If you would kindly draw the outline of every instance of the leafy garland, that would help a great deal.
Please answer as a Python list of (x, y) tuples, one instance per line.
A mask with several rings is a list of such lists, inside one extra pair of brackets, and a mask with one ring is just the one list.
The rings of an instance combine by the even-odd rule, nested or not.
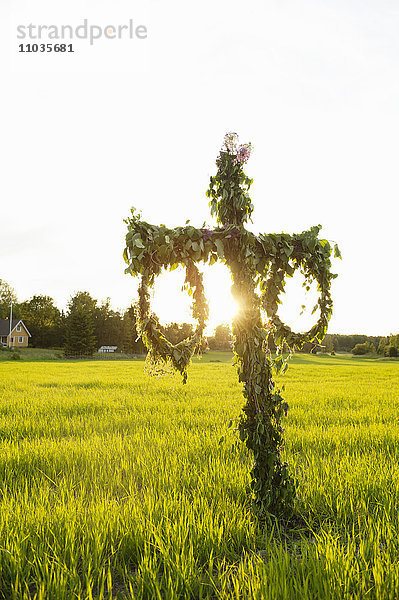
[[(256, 513), (262, 518), (270, 513), (277, 514), (290, 513), (294, 507), (295, 487), (286, 463), (281, 460), (283, 441), (282, 416), (287, 414), (288, 406), (271, 376), (287, 368), (281, 352), (273, 359), (267, 345), (268, 336), (272, 334), (277, 345), (300, 346), (307, 341), (322, 341), (332, 312), (331, 281), (335, 276), (330, 272), (332, 248), (327, 240), (318, 239), (320, 225), (296, 235), (283, 234), (263, 234), (256, 236), (245, 229), (244, 224), (251, 216), (254, 209), (248, 192), (253, 181), (244, 174), (243, 166), (250, 157), (251, 144), (238, 145), (238, 134), (226, 134), (223, 147), (217, 159), (217, 174), (211, 178), (207, 195), (210, 199), (211, 213), (217, 217), (218, 227), (212, 230), (205, 227), (198, 229), (186, 223), (185, 227), (170, 228), (148, 224), (132, 208), (132, 215), (126, 222), (128, 226), (124, 256), (128, 266), (125, 272), (142, 277), (139, 293), (139, 332), (149, 350), (149, 360), (155, 372), (159, 364), (170, 365), (182, 374), (184, 384), (187, 379), (187, 370), (194, 352), (200, 343), (208, 315), (202, 277), (195, 263), (202, 262), (211, 265), (220, 260), (230, 268), (233, 281), (232, 292), (241, 307), (233, 323), (235, 362), (246, 402), (238, 426), (240, 438), (253, 453), (254, 463), (251, 472), (252, 499)], [(158, 318), (150, 311), (149, 290), (162, 270), (172, 270), (181, 265), (186, 268), (186, 288), (193, 297), (193, 315), (198, 324), (194, 335), (176, 345), (171, 344), (160, 331)], [(298, 268), (304, 276), (306, 289), (316, 280), (321, 295), (313, 311), (320, 310), (319, 319), (307, 333), (294, 333), (276, 314), (287, 276), (291, 277)], [(268, 323), (263, 324), (262, 311), (268, 316)], [(341, 256), (336, 245), (333, 254)]]
[(200, 345), (208, 314), (208, 307), (204, 292), (203, 277), (193, 262), (188, 262), (186, 266), (186, 286), (193, 297), (192, 313), (198, 324), (196, 330), (192, 336), (175, 345), (168, 341), (159, 329), (159, 321), (156, 315), (150, 312), (150, 294), (149, 289), (154, 285), (154, 273), (148, 269), (143, 272), (141, 283), (138, 289), (139, 300), (138, 305), (138, 331), (149, 351), (147, 358), (150, 372), (162, 372), (162, 362), (165, 368), (170, 362), (173, 367), (182, 374), (184, 384), (187, 380), (187, 369), (196, 348)]

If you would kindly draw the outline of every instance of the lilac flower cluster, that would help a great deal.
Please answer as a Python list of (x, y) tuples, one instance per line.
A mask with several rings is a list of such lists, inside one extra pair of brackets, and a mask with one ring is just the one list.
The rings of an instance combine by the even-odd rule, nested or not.
[(248, 144), (244, 144), (240, 146), (237, 152), (236, 159), (236, 161), (241, 163), (245, 163), (249, 160), (251, 152), (251, 145), (250, 143)]
[(238, 134), (234, 132), (229, 132), (224, 137), (224, 145), (227, 151), (231, 155), (235, 155), (230, 159), (237, 163), (245, 163), (249, 160), (252, 148), (251, 143), (245, 144), (238, 146)]
[(205, 241), (211, 238), (213, 231), (209, 229), (203, 229), (201, 230), (203, 233), (203, 238)]
[(233, 224), (229, 223), (223, 223), (223, 228), (225, 229), (229, 227), (231, 227), (230, 232), (229, 230), (230, 235), (233, 239), (237, 238), (240, 232), (239, 228)]

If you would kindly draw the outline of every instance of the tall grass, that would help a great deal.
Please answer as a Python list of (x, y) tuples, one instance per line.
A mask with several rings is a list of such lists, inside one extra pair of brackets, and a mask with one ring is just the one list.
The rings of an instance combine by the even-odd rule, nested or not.
[(1, 362), (0, 367), (0, 598), (8, 599), (95, 600), (114, 598), (161, 599), (222, 598), (291, 599), (394, 599), (399, 597), (399, 484), (398, 455), (399, 363), (341, 358), (297, 357), (284, 378), (290, 410), (286, 424), (287, 456), (297, 475), (300, 494), (298, 510), (302, 517), (288, 526), (274, 523), (262, 528), (253, 520), (246, 496), (250, 460), (241, 444), (231, 448), (234, 437), (228, 432), (224, 443), (218, 443), (230, 418), (238, 415), (243, 401), (234, 369), (227, 363), (195, 362), (190, 371), (188, 384), (183, 387), (178, 377), (149, 379), (143, 375), (143, 362)]

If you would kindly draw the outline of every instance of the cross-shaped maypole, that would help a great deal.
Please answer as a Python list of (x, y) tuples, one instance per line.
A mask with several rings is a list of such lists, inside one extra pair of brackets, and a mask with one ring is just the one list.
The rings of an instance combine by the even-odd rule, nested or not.
[[(138, 317), (139, 332), (149, 350), (148, 359), (152, 364), (169, 363), (183, 375), (183, 383), (187, 381), (187, 370), (194, 352), (201, 342), (208, 315), (208, 307), (204, 292), (202, 276), (195, 264), (199, 262), (211, 264), (220, 261), (230, 268), (233, 283), (232, 293), (240, 308), (233, 322), (235, 362), (245, 401), (238, 427), (240, 437), (254, 456), (251, 478), (254, 509), (259, 516), (286, 514), (292, 511), (295, 494), (295, 487), (286, 463), (280, 459), (283, 441), (281, 421), (287, 406), (272, 378), (273, 372), (277, 373), (284, 368), (282, 353), (273, 358), (268, 348), (268, 339), (271, 334), (278, 348), (284, 342), (290, 347), (300, 346), (307, 341), (322, 341), (333, 308), (329, 285), (335, 276), (330, 272), (332, 248), (327, 240), (318, 239), (319, 225), (298, 235), (280, 234), (261, 234), (257, 236), (247, 230), (244, 225), (251, 216), (253, 208), (248, 192), (253, 181), (244, 174), (243, 167), (251, 153), (251, 144), (238, 145), (238, 134), (230, 133), (225, 136), (224, 145), (217, 159), (218, 174), (211, 178), (207, 195), (210, 199), (211, 213), (216, 216), (218, 226), (214, 229), (198, 228), (188, 225), (171, 229), (146, 223), (132, 209), (132, 216), (127, 220), (128, 228), (124, 257), (129, 266), (125, 272), (142, 277), (139, 288)], [(150, 288), (163, 269), (172, 270), (181, 265), (186, 269), (186, 286), (193, 299), (192, 311), (198, 325), (192, 337), (176, 345), (171, 344), (160, 331), (158, 318), (150, 309)], [(281, 294), (284, 290), (285, 278), (293, 275), (297, 268), (305, 277), (306, 288), (316, 280), (320, 296), (315, 309), (319, 309), (320, 315), (315, 325), (307, 333), (295, 333), (276, 315)], [(263, 323), (263, 311), (267, 317), (267, 323)], [(335, 246), (335, 255), (340, 254)]]

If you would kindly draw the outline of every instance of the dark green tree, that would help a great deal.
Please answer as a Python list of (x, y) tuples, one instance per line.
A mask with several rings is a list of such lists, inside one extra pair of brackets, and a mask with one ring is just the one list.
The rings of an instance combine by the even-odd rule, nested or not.
[(66, 319), (65, 354), (68, 356), (89, 356), (93, 354), (97, 345), (94, 329), (96, 302), (88, 292), (79, 292), (72, 297), (68, 304), (68, 309)]
[(393, 335), (394, 334), (390, 334), (389, 339), (389, 344), (399, 350), (399, 334)]
[(219, 324), (215, 329), (214, 336), (208, 338), (209, 348), (213, 350), (220, 350), (227, 351), (232, 350), (232, 338), (231, 329), (230, 325), (226, 324)]
[(110, 306), (110, 298), (108, 298), (103, 302), (96, 306), (93, 313), (94, 317), (94, 322), (96, 342), (98, 347), (105, 345), (113, 345), (122, 350), (124, 340), (123, 316), (117, 311), (113, 311)]
[(392, 345), (388, 345), (385, 347), (384, 354), (387, 357), (397, 357), (399, 353), (398, 349), (394, 346)]
[(55, 306), (54, 301), (51, 297), (42, 295), (35, 295), (28, 301), (22, 302), (19, 306), (19, 310), (20, 318), (23, 319), (30, 332), (32, 337), (31, 344), (36, 347), (44, 348), (62, 346), (63, 344), (63, 329), (64, 323), (59, 309)]
[(384, 355), (388, 357), (397, 357), (399, 354), (399, 334), (394, 335), (390, 333), (389, 339), (389, 343), (385, 346), (384, 351)]
[(381, 338), (378, 345), (377, 351), (380, 355), (384, 356), (385, 351), (385, 347), (388, 345), (388, 341), (387, 337), (381, 337)]

